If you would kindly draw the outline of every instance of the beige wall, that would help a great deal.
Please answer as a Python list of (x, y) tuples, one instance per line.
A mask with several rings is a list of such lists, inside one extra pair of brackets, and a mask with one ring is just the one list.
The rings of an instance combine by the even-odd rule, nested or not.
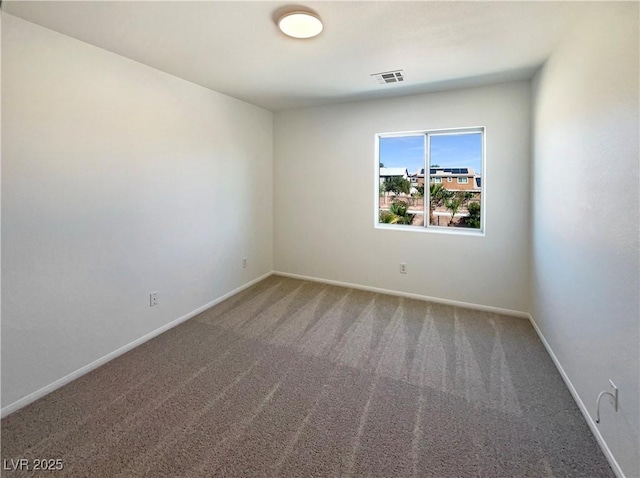
[[(3, 409), (263, 274), (272, 271), (272, 117), (271, 113), (3, 13), (2, 20), (2, 399)], [(159, 306), (149, 308), (149, 292), (159, 292)], [(249, 257), (248, 269), (241, 268), (241, 258)]]
[[(629, 478), (640, 476), (640, 298), (639, 134), (639, 3), (612, 2), (600, 6), (597, 13), (587, 18), (560, 43), (535, 80), (532, 217), (532, 314), (572, 385), (593, 429), (599, 432), (623, 473)], [(620, 407), (617, 414), (607, 399), (603, 400), (601, 425), (594, 424), (596, 397), (600, 391), (609, 390), (609, 378), (619, 387)]]
[[(287, 111), (275, 113), (274, 198), (275, 222), (274, 255), (275, 269), (285, 272), (519, 311), (529, 311), (529, 165), (530, 143), (530, 82), (517, 82), (487, 87)], [(419, 231), (377, 229), (375, 206), (378, 199), (375, 148), (376, 133), (452, 128), (467, 126), (486, 126), (486, 212), (486, 236), (475, 236)], [(408, 275), (399, 274), (399, 262), (407, 262)], [(478, 273), (460, 275), (462, 269)], [(328, 177), (326, 170), (337, 172)]]

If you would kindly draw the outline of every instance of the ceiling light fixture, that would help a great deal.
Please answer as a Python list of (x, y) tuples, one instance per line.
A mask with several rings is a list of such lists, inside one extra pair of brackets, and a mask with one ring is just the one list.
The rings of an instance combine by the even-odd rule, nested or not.
[(303, 11), (294, 11), (281, 16), (277, 23), (282, 32), (291, 37), (303, 39), (315, 37), (323, 31), (323, 24), (319, 17), (309, 12)]

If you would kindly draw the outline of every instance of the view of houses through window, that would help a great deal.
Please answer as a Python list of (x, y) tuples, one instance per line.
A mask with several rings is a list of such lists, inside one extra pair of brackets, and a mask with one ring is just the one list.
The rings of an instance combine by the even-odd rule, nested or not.
[(419, 227), (482, 229), (483, 153), (483, 128), (475, 128), (446, 131), (427, 131), (419, 133), (378, 135), (379, 182), (378, 215), (379, 223)]

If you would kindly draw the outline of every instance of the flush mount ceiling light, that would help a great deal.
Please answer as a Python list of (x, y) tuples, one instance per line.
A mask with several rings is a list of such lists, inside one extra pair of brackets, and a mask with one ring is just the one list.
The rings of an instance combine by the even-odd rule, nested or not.
[(295, 11), (283, 15), (279, 18), (278, 23), (280, 30), (288, 36), (301, 39), (314, 37), (320, 34), (323, 30), (323, 24), (317, 15), (304, 11)]

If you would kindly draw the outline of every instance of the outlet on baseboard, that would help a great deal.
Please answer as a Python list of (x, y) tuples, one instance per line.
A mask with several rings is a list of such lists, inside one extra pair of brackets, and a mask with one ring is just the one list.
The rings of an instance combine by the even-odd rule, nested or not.
[(158, 292), (153, 292), (149, 294), (150, 302), (150, 307), (156, 306), (158, 303)]

